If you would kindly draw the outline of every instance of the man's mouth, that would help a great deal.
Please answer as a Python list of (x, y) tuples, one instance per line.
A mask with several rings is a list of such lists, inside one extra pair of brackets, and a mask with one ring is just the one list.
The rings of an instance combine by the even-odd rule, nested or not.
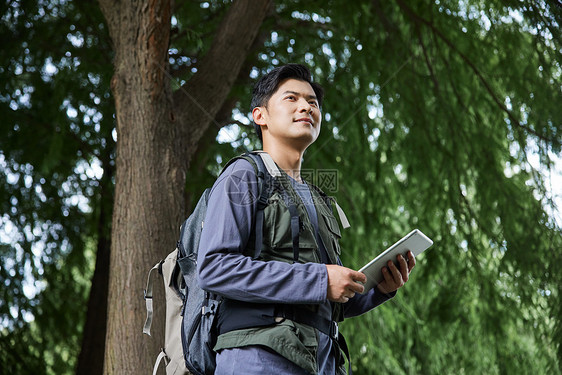
[(294, 121), (297, 122), (305, 122), (311, 125), (313, 125), (313, 123), (311, 119), (309, 118), (301, 118)]

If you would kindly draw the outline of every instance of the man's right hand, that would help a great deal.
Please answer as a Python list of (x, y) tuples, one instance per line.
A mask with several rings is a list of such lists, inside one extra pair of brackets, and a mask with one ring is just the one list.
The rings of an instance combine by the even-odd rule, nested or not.
[(362, 293), (365, 287), (358, 282), (365, 283), (367, 279), (364, 274), (342, 266), (329, 264), (331, 265), (326, 265), (328, 273), (328, 284), (327, 297), (330, 301), (343, 303), (347, 302), (357, 293)]

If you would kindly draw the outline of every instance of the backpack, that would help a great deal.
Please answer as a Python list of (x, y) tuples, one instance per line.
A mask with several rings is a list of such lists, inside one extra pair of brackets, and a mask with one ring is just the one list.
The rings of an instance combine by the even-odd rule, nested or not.
[[(181, 226), (179, 239), (176, 249), (150, 269), (144, 296), (147, 312), (147, 316), (143, 329), (143, 333), (150, 335), (153, 312), (153, 282), (157, 271), (162, 277), (164, 282), (166, 303), (165, 346), (158, 355), (153, 371), (155, 375), (162, 359), (166, 362), (166, 375), (182, 375), (187, 374), (202, 375), (213, 374), (215, 369), (215, 354), (213, 350), (217, 335), (215, 327), (216, 314), (222, 301), (221, 297), (202, 290), (198, 285), (197, 274), (197, 257), (199, 242), (205, 219), (210, 188), (207, 188), (203, 193), (193, 212)], [(256, 233), (259, 238), (263, 230), (263, 211), (267, 204), (270, 192), (271, 177), (264, 162), (271, 168), (272, 159), (265, 153), (247, 153), (229, 161), (223, 171), (234, 161), (245, 156), (251, 158), (256, 166), (256, 174), (258, 178), (258, 198), (256, 218)], [(261, 241), (258, 237), (254, 258), (258, 257), (261, 251)]]
[[(153, 312), (153, 282), (157, 272), (163, 277), (166, 302), (165, 344), (156, 360), (153, 371), (155, 375), (163, 358), (165, 360), (167, 375), (213, 375), (216, 367), (214, 347), (218, 334), (216, 327), (217, 314), (223, 298), (202, 290), (198, 284), (197, 271), (197, 257), (201, 233), (203, 228), (207, 209), (207, 204), (211, 189), (207, 188), (203, 193), (193, 212), (180, 227), (180, 237), (175, 250), (150, 269), (144, 296), (147, 312), (147, 316), (142, 332), (150, 335)], [(273, 191), (277, 187), (275, 179), (281, 174), (271, 157), (266, 152), (255, 152), (241, 155), (230, 160), (222, 171), (237, 159), (252, 159), (258, 181), (258, 194), (255, 227), (256, 243), (253, 259), (257, 259), (261, 252), (264, 218), (264, 210)], [(304, 314), (292, 308), (284, 314), (284, 317), (310, 325), (331, 336), (335, 326), (335, 339), (349, 361), (349, 352), (343, 336), (337, 334), (337, 326), (329, 321), (318, 323), (307, 310)], [(282, 195), (291, 214), (291, 234), (293, 242), (294, 261), (298, 262), (299, 244), (299, 216), (294, 202), (282, 191)], [(349, 226), (347, 219), (338, 204), (334, 202), (344, 228)], [(254, 321), (241, 310), (245, 323), (252, 327)]]

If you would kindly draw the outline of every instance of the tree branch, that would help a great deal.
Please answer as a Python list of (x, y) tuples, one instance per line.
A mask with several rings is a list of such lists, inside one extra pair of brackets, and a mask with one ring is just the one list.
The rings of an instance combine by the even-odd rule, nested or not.
[(436, 95), (440, 94), (439, 93), (439, 84), (437, 79), (434, 73), (432, 65), (429, 59), (429, 57), (421, 35), (421, 31), (417, 28), (416, 28), (418, 32), (417, 31), (418, 40), (422, 49), (423, 55), (427, 66), (431, 77), (434, 84), (434, 87)]
[(287, 20), (276, 15), (275, 20), (275, 25), (277, 29), (284, 30), (290, 30), (301, 29), (303, 30), (312, 29), (333, 30), (333, 28), (330, 24), (317, 22), (309, 20), (305, 20), (295, 19)]
[[(77, 149), (83, 153), (83, 157), (87, 159), (87, 156), (90, 155), (101, 158), (100, 151), (95, 148), (79, 137), (79, 135), (69, 129), (65, 129), (64, 135), (67, 135), (75, 141), (78, 145)], [(40, 126), (44, 129), (50, 132), (60, 133), (59, 136), (63, 135), (62, 129), (57, 131), (55, 125), (55, 129), (53, 129), (53, 124), (45, 122), (42, 118), (33, 114), (28, 111), (21, 111), (21, 110), (17, 112), (20, 113), (31, 123)], [(67, 124), (61, 124), (60, 123), (61, 127), (66, 127)]]
[(379, 18), (388, 36), (396, 32), (397, 28), (394, 24), (390, 22), (390, 20), (386, 17), (385, 13), (382, 8), (380, 0), (371, 0), (371, 4), (374, 10), (374, 12)]
[(181, 92), (177, 92), (174, 96), (175, 110), (183, 114), (186, 106), (190, 108), (199, 107), (192, 102), (197, 102), (201, 107), (206, 109), (212, 119), (218, 110), (235, 80), (242, 65), (264, 19), (271, 2), (267, 0), (257, 2), (249, 0), (237, 0), (231, 6), (216, 32), (216, 36), (209, 51), (201, 61), (199, 71), (182, 87), (193, 99)]
[(195, 146), (222, 106), (238, 76), (258, 34), (261, 25), (272, 5), (272, 0), (253, 1), (249, 0), (237, 0), (231, 5), (217, 30), (215, 38), (209, 51), (199, 62), (197, 71), (190, 80), (174, 93), (173, 102), (173, 110), (181, 136), (181, 143), (179, 152), (187, 153), (184, 157), (188, 165)]
[(548, 138), (541, 134), (537, 133), (534, 129), (522, 124), (495, 94), (492, 88), (472, 61), (463, 53), (448, 39), (430, 22), (418, 15), (401, 0), (396, 0), (399, 5), (415, 22), (419, 22), (425, 25), (431, 29), (433, 33), (437, 35), (448, 46), (461, 57), (464, 62), (470, 67), (498, 107), (507, 114), (508, 118), (512, 121), (513, 124), (542, 140), (548, 143), (553, 143), (553, 140)]

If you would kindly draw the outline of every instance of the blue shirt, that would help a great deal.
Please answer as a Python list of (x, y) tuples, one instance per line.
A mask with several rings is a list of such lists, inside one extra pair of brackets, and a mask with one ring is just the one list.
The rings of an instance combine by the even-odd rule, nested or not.
[[(263, 303), (320, 304), (319, 314), (330, 317), (331, 311), (330, 303), (327, 299), (327, 286), (328, 278), (326, 266), (318, 263), (294, 264), (277, 261), (267, 261), (255, 260), (243, 254), (249, 239), (253, 227), (257, 204), (258, 184), (254, 169), (248, 161), (242, 159), (234, 162), (221, 174), (213, 186), (209, 197), (206, 218), (201, 236), (198, 258), (199, 281), (202, 288), (211, 292), (230, 298), (248, 302)], [(281, 356), (262, 347), (244, 347), (224, 350), (217, 353), (217, 368), (215, 374), (261, 374), (265, 373), (286, 374), (297, 374), (306, 372)], [(390, 296), (383, 294), (374, 288), (365, 295), (357, 294), (344, 305), (345, 318), (360, 315), (387, 300)], [(335, 358), (332, 352), (332, 343), (329, 337), (319, 332), (318, 362), (319, 374), (335, 374)], [(318, 221), (311, 194), (307, 185), (292, 182), (306, 207), (310, 220), (318, 233)], [(319, 241), (322, 250), (324, 245)]]

